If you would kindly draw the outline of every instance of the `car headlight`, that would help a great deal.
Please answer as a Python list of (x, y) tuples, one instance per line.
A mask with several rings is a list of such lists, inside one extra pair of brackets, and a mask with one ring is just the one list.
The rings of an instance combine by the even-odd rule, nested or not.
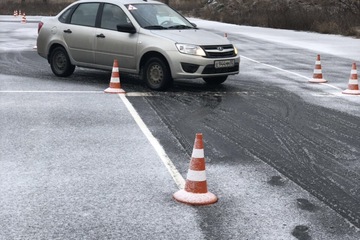
[(179, 52), (180, 52), (184, 54), (194, 55), (199, 56), (206, 56), (206, 54), (202, 48), (200, 46), (188, 44), (183, 44), (177, 43), (176, 46)]
[(234, 52), (237, 56), (238, 54), (238, 49), (234, 46), (233, 45), (234, 49)]

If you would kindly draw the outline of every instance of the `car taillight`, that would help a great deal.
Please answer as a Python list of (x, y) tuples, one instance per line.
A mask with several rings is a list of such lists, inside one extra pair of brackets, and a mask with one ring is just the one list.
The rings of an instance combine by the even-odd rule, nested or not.
[(43, 22), (39, 22), (38, 25), (38, 33), (39, 33), (44, 23)]

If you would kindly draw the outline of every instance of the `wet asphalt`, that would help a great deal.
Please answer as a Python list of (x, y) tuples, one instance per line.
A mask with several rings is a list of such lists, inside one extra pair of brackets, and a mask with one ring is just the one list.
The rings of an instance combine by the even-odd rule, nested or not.
[[(203, 132), (209, 189), (219, 197), (219, 202), (211, 206), (193, 207), (177, 203), (171, 197), (178, 188), (156, 153), (118, 96), (102, 93), (108, 85), (111, 73), (78, 68), (71, 78), (63, 79), (54, 77), (45, 59), (40, 58), (34, 49), (22, 50), (2, 51), (0, 58), (0, 110), (1, 141), (0, 198), (0, 239), (257, 239), (359, 239), (360, 235), (354, 225), (359, 218), (358, 203), (358, 179), (359, 139), (357, 133), (359, 129), (357, 116), (322, 104), (329, 100), (348, 103), (342, 98), (337, 98), (297, 79), (246, 60), (242, 60), (242, 73), (229, 79), (223, 87), (211, 88), (198, 81), (177, 82), (167, 93), (149, 92), (141, 81), (131, 76), (122, 76), (123, 87), (129, 93), (127, 97), (153, 134), (157, 138), (180, 173), (185, 178), (196, 132)], [(273, 44), (240, 37), (231, 39), (248, 50), (260, 45), (265, 49), (276, 48)], [(312, 71), (313, 60), (307, 61), (307, 56), (299, 57), (301, 51), (290, 48), (285, 50), (296, 55), (297, 62), (290, 66), (302, 65), (300, 72)], [(256, 58), (261, 55), (266, 60), (265, 50), (242, 52), (242, 54)], [(8, 33), (19, 25), (8, 24), (4, 30)], [(300, 88), (310, 91), (294, 94), (291, 90)], [(336, 72), (347, 71), (345, 62)], [(350, 112), (357, 106), (350, 102), (348, 106)], [(284, 87), (281, 81), (290, 83)], [(316, 94), (326, 96), (317, 99)], [(328, 60), (334, 56), (323, 56)]]

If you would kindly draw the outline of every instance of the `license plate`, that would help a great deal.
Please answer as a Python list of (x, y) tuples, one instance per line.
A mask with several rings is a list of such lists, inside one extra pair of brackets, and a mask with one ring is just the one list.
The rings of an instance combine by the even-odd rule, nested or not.
[(215, 68), (221, 68), (234, 67), (235, 63), (235, 60), (222, 60), (220, 61), (215, 61)]

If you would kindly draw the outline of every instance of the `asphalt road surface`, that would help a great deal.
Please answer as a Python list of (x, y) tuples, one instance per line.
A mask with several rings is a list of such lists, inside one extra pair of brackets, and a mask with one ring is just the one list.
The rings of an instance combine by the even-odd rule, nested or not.
[[(178, 80), (168, 92), (152, 92), (134, 76), (121, 75), (121, 83), (127, 93), (127, 97), (152, 133), (159, 141), (179, 172), (185, 179), (196, 133), (203, 133), (209, 190), (219, 196), (219, 202), (211, 206), (194, 208), (180, 205), (164, 194), (176, 190), (171, 179), (162, 186), (167, 172), (152, 163), (156, 157), (149, 153), (149, 148), (142, 138), (129, 137), (133, 134), (140, 135), (118, 97), (102, 94), (110, 79), (110, 73), (78, 68), (70, 78), (58, 78), (53, 75), (45, 59), (40, 58), (34, 49), (26, 47), (0, 51), (1, 162), (5, 167), (0, 170), (3, 195), (0, 202), (7, 207), (0, 210), (1, 227), (9, 230), (0, 232), (1, 239), (38, 239), (43, 225), (53, 238), (73, 239), (128, 238), (144, 239), (142, 233), (154, 229), (145, 237), (164, 239), (360, 239), (360, 123), (360, 98), (355, 96), (343, 96), (335, 86), (346, 89), (351, 65), (350, 59), (322, 53), (323, 69), (327, 69), (326, 78), (333, 80), (331, 86), (324, 84), (310, 84), (303, 76), (312, 76), (316, 52), (229, 32), (228, 37), (239, 49), (242, 56), (241, 73), (231, 77), (221, 86), (211, 88), (200, 80)], [(115, 149), (103, 147), (102, 143), (120, 147), (118, 156), (133, 151), (145, 154), (147, 163), (139, 173), (130, 175), (133, 179), (154, 178), (156, 183), (140, 185), (139, 193), (158, 192), (157, 196), (146, 195), (148, 199), (156, 199), (163, 207), (149, 203), (130, 189), (133, 182), (123, 185), (127, 198), (144, 204), (122, 206), (112, 195), (102, 199), (85, 190), (94, 185), (94, 192), (108, 191), (113, 184), (110, 180), (129, 181), (111, 168), (124, 168), (109, 160), (114, 154)], [(109, 200), (114, 204), (97, 210), (97, 220), (90, 220), (88, 215), (76, 220), (53, 210), (47, 200), (55, 201), (56, 191), (75, 198), (62, 200), (69, 212), (82, 212), (87, 205), (85, 199), (77, 201), (84, 194), (95, 206)], [(9, 199), (21, 191), (34, 192), (42, 196), (35, 217), (20, 214), (32, 212), (21, 207), (36, 206), (34, 195), (28, 199), (19, 198), (14, 202)], [(70, 171), (68, 179), (75, 179), (82, 187), (75, 196), (69, 193), (78, 190), (69, 183), (53, 188), (57, 179), (52, 178), (58, 171)], [(127, 214), (132, 215), (130, 208), (140, 212), (133, 220), (131, 230), (138, 226), (139, 232), (129, 233), (124, 225), (121, 232), (115, 225)], [(21, 27), (15, 23), (8, 23), (0, 31), (1, 35), (11, 39), (12, 30)], [(41, 221), (42, 214), (62, 222), (61, 228)], [(26, 162), (32, 160), (25, 154), (36, 151), (39, 157), (35, 166)], [(98, 171), (109, 177), (86, 180)], [(39, 181), (34, 184), (25, 184), (39, 174)], [(27, 23), (26, 28), (36, 28), (36, 23)], [(115, 211), (118, 207), (130, 210), (121, 213)], [(29, 230), (29, 225), (32, 221), (39, 224)], [(123, 132), (121, 139), (111, 132)], [(86, 166), (72, 162), (79, 158)], [(70, 138), (71, 131), (82, 137)], [(128, 138), (126, 147), (122, 147), (124, 137)], [(38, 184), (47, 182), (54, 183), (44, 187)], [(80, 148), (73, 148), (71, 144), (80, 144)], [(95, 154), (100, 163), (92, 161)], [(17, 225), (13, 232), (7, 228)], [(164, 213), (169, 205), (172, 210)], [(98, 141), (90, 139), (97, 135)], [(42, 212), (41, 203), (47, 211)], [(41, 161), (47, 162), (45, 169)], [(128, 131), (129, 126), (136, 129)]]

